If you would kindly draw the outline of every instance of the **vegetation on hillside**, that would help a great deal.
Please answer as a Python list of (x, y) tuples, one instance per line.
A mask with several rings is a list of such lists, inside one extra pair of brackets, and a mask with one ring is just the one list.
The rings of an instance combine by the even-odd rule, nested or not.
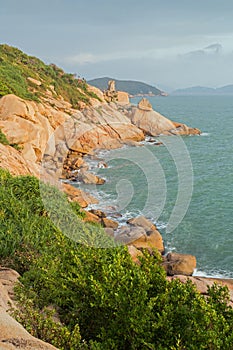
[[(32, 56), (27, 55), (18, 49), (4, 44), (5, 45), (0, 45), (0, 97), (12, 93), (22, 98), (26, 99), (39, 101), (39, 98), (44, 95), (47, 89), (54, 94), (54, 97), (60, 95), (67, 101), (71, 103), (74, 108), (79, 108), (79, 100), (88, 104), (90, 96), (99, 99), (93, 92), (89, 92), (85, 80), (81, 79), (77, 79), (75, 75), (66, 73), (60, 68), (53, 64), (47, 65), (37, 58)], [(27, 78), (32, 78), (41, 82), (40, 87), (34, 84)]]
[(137, 81), (125, 80), (119, 80), (107, 77), (102, 77), (104, 78), (99, 78), (91, 80), (88, 83), (102, 90), (106, 90), (108, 86), (108, 81), (111, 80), (115, 80), (116, 86), (116, 90), (128, 92), (131, 95), (145, 94), (145, 95), (149, 94), (160, 95), (161, 91), (157, 88), (148, 84), (141, 82)]
[[(198, 293), (192, 283), (183, 284), (177, 280), (167, 282), (164, 270), (160, 267), (160, 259), (155, 251), (153, 256), (146, 253), (139, 266), (132, 262), (126, 248), (121, 246), (109, 249), (91, 247), (74, 241), (60, 231), (50, 219), (51, 213), (44, 206), (41, 196), (41, 188), (46, 188), (37, 179), (29, 176), (12, 177), (7, 171), (0, 169), (0, 264), (14, 268), (20, 272), (22, 285), (17, 287), (17, 297), (21, 306), (14, 316), (33, 334), (65, 350), (105, 350), (169, 350), (232, 349), (233, 337), (233, 309), (227, 306), (228, 294), (225, 288), (215, 286), (209, 290), (208, 299)], [(59, 221), (69, 222), (61, 200), (67, 202), (66, 197), (55, 188), (46, 186), (58, 213)], [(85, 235), (91, 237), (100, 234), (104, 237), (104, 232), (99, 226), (87, 224), (85, 228)], [(78, 218), (81, 214), (76, 205), (70, 208)], [(83, 229), (78, 224), (77, 231)]]

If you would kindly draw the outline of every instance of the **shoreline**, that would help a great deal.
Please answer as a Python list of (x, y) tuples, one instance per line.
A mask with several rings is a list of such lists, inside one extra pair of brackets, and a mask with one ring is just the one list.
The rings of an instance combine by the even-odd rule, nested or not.
[[(114, 202), (112, 203), (113, 198), (110, 198), (108, 203), (106, 203), (106, 199), (104, 199), (97, 204), (90, 204), (84, 209), (90, 212), (100, 210), (106, 214), (106, 218), (110, 220), (116, 221), (120, 227), (127, 225), (127, 221), (131, 218), (141, 216), (144, 214), (140, 212), (127, 212), (123, 214), (118, 211), (116, 206)], [(106, 155), (114, 150), (96, 149), (92, 155), (85, 155), (84, 158), (89, 167), (88, 170), (95, 175), (98, 175), (98, 163), (106, 163)], [(219, 273), (213, 274), (203, 271), (201, 267), (199, 269), (195, 268), (192, 277), (197, 278), (205, 279), (207, 280), (211, 279), (221, 281), (233, 281), (233, 278)], [(101, 186), (90, 185), (90, 189), (88, 184), (84, 186), (81, 181), (68, 181), (68, 183), (75, 187), (89, 192), (87, 193), (95, 197), (100, 200), (102, 194), (97, 197), (95, 191), (93, 193), (93, 186), (95, 186), (94, 190), (98, 187), (98, 191), (97, 192), (101, 191)], [(145, 217), (148, 219), (156, 226), (159, 232), (164, 228), (164, 223), (157, 222), (151, 218)], [(146, 135), (144, 140), (138, 143), (138, 145), (134, 147), (141, 147), (145, 145), (150, 145), (152, 144), (145, 139), (152, 137)], [(171, 252), (180, 252), (176, 248), (174, 251), (169, 249), (165, 246), (164, 254), (161, 256), (165, 256)], [(155, 145), (160, 144), (159, 138), (154, 138)], [(111, 206), (110, 211), (106, 210), (106, 206)], [(121, 147), (133, 147), (126, 144)], [(105, 175), (101, 177), (108, 181)]]

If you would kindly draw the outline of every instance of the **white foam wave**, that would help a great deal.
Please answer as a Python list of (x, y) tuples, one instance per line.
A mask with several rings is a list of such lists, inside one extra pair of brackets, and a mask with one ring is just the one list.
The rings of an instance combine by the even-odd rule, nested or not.
[(210, 272), (206, 272), (201, 270), (195, 269), (193, 275), (195, 277), (203, 277), (208, 278), (225, 279), (231, 279), (233, 278), (232, 274), (228, 274), (230, 273), (226, 271), (227, 272), (220, 273), (216, 271)]
[(200, 134), (200, 136), (204, 136), (205, 137), (210, 135), (210, 133), (204, 132)]

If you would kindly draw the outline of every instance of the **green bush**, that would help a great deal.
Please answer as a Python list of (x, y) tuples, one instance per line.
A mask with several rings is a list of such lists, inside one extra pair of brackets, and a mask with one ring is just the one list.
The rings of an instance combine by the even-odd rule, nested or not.
[[(50, 85), (54, 86), (55, 92), (54, 97), (61, 95), (66, 100), (71, 103), (74, 108), (78, 108), (80, 100), (88, 104), (90, 96), (91, 97), (99, 99), (93, 92), (89, 92), (85, 81), (75, 78), (75, 75), (66, 73), (55, 65), (54, 64), (48, 65), (44, 64), (42, 61), (35, 57), (29, 56), (16, 48), (6, 45), (0, 45), (0, 97), (12, 93), (22, 98), (32, 100), (39, 101), (39, 98), (44, 95), (47, 89), (50, 89)], [(29, 77), (36, 79), (42, 82), (41, 86), (35, 87), (27, 78)]]

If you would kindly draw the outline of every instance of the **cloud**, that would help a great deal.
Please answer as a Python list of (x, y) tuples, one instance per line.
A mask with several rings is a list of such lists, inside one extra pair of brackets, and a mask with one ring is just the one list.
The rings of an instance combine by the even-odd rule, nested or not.
[(209, 45), (202, 49), (199, 49), (185, 53), (184, 57), (185, 56), (191, 58), (196, 58), (202, 57), (208, 55), (216, 55), (220, 54), (223, 48), (221, 44), (217, 43)]

